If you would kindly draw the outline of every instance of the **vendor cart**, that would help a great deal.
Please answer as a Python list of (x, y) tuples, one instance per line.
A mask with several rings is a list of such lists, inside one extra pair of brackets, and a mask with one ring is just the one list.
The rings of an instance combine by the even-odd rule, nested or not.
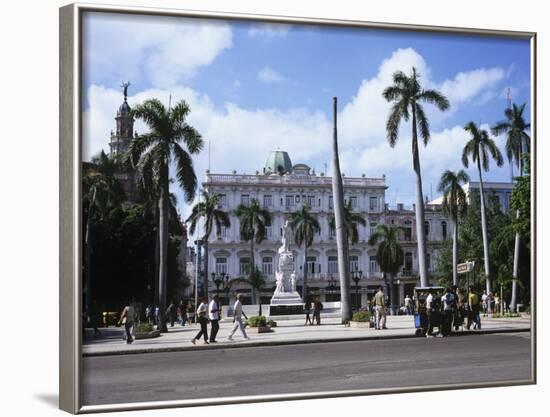
[[(440, 309), (441, 303), (441, 298), (446, 288), (435, 286), (431, 287), (415, 287), (414, 292), (415, 309), (414, 320), (416, 331), (416, 335), (421, 336), (425, 336), (428, 330), (428, 327), (431, 321), (432, 331), (435, 326), (439, 330), (442, 324), (442, 317)], [(431, 317), (429, 317), (426, 307), (426, 299), (431, 292), (433, 298), (432, 305)]]

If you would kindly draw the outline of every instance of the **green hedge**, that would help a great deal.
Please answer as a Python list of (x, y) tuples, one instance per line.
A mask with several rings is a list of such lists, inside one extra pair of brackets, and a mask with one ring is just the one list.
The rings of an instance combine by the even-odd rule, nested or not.
[(359, 312), (355, 312), (352, 317), (352, 321), (361, 322), (368, 322), (371, 320), (371, 316), (369, 312), (365, 311), (357, 311)]
[(265, 316), (252, 316), (248, 318), (248, 325), (251, 327), (261, 327), (266, 326), (266, 320)]
[(153, 331), (154, 329), (152, 324), (148, 322), (142, 322), (138, 324), (137, 328), (137, 332), (140, 333), (147, 333)]

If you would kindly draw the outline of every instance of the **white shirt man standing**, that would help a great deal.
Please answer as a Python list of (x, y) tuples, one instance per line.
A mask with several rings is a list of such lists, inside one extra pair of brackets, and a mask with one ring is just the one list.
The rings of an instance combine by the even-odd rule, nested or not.
[(209, 304), (208, 309), (209, 318), (211, 323), (211, 328), (209, 341), (212, 343), (217, 343), (216, 338), (219, 328), (219, 308), (218, 306), (219, 302), (218, 297), (219, 296), (215, 295)]
[(237, 300), (234, 305), (233, 317), (233, 321), (234, 325), (228, 336), (228, 340), (233, 340), (232, 337), (236, 330), (240, 328), (242, 334), (245, 340), (250, 340), (246, 333), (244, 325), (242, 321), (242, 316), (248, 320), (248, 318), (243, 311), (242, 306), (243, 297), (241, 293), (237, 295)]
[(412, 314), (411, 305), (411, 299), (407, 294), (404, 300), (407, 314), (408, 315)]

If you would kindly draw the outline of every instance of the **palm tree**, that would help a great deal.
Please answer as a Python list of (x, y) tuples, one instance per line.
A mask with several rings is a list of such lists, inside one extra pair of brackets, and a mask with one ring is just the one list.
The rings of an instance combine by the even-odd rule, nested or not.
[(333, 150), (332, 154), (333, 158), (332, 164), (333, 168), (332, 184), (334, 207), (335, 226), (337, 242), (338, 260), (338, 266), (341, 296), (341, 322), (344, 324), (350, 321), (352, 316), (350, 297), (349, 253), (348, 250), (348, 240), (347, 231), (345, 223), (344, 200), (344, 193), (342, 177), (340, 169), (338, 148), (337, 131), (337, 97), (333, 97), (333, 137), (332, 146)]
[(167, 270), (168, 240), (170, 165), (174, 163), (177, 182), (182, 189), (186, 200), (189, 204), (194, 198), (197, 185), (197, 181), (192, 160), (190, 154), (198, 154), (203, 146), (203, 141), (199, 132), (185, 121), (191, 109), (183, 99), (171, 109), (166, 109), (158, 99), (150, 99), (132, 109), (132, 114), (135, 118), (143, 120), (149, 126), (150, 132), (138, 136), (132, 141), (129, 149), (131, 161), (136, 170), (153, 181), (158, 192), (159, 230), (159, 265), (158, 286), (161, 327), (161, 332), (167, 332), (165, 317)]
[(445, 213), (450, 216), (453, 223), (453, 246), (452, 250), (453, 266), (453, 285), (457, 285), (457, 271), (456, 267), (458, 262), (457, 260), (458, 236), (458, 220), (465, 215), (467, 210), (467, 197), (465, 192), (461, 185), (470, 181), (469, 177), (465, 171), (461, 170), (457, 173), (447, 170), (442, 174), (438, 188), (439, 192), (443, 193), (443, 202), (442, 206)]
[(254, 244), (257, 243), (259, 244), (266, 238), (267, 232), (266, 228), (271, 226), (272, 220), (271, 214), (268, 210), (261, 207), (257, 199), (252, 199), (250, 205), (241, 204), (236, 208), (235, 215), (239, 218), (240, 224), (240, 231), (241, 239), (250, 241), (250, 277), (252, 278), (255, 268)]
[(403, 264), (404, 258), (404, 253), (399, 241), (399, 233), (403, 231), (403, 228), (399, 226), (390, 226), (383, 224), (379, 224), (376, 228), (375, 232), (369, 238), (368, 244), (372, 246), (378, 244), (376, 255), (376, 260), (384, 274), (384, 276), (389, 275), (390, 279), (390, 301), (392, 313), (396, 311), (396, 304), (398, 297), (395, 290), (394, 279)]
[(312, 245), (315, 233), (320, 233), (320, 225), (316, 217), (312, 215), (307, 205), (303, 205), (300, 211), (295, 212), (290, 215), (290, 225), (295, 234), (294, 237), (295, 241), (298, 246), (304, 246), (304, 267), (303, 284), (302, 297), (304, 301), (307, 301), (307, 276), (308, 272), (307, 263), (307, 249)]
[[(347, 201), (349, 202), (344, 206), (344, 223), (347, 233), (349, 244), (353, 245), (357, 244), (359, 240), (359, 236), (358, 225), (366, 226), (366, 222), (362, 215), (358, 213), (354, 213), (352, 208), (351, 201)], [(331, 216), (329, 224), (329, 228), (335, 229), (335, 217)]]
[[(506, 154), (510, 164), (516, 163), (517, 165), (519, 176), (523, 176), (522, 156), (524, 152), (529, 152), (530, 146), (530, 137), (527, 132), (531, 125), (525, 121), (523, 114), (526, 104), (525, 103), (518, 107), (514, 103), (512, 107), (505, 110), (506, 120), (498, 122), (492, 129), (493, 135), (507, 134), (506, 149)], [(512, 294), (510, 304), (510, 311), (515, 312), (517, 301), (518, 270), (519, 264), (520, 236), (519, 231), (515, 235), (514, 255), (512, 279)], [(519, 218), (519, 211), (516, 211), (516, 218)]]
[(92, 295), (92, 281), (91, 277), (92, 269), (91, 263), (92, 259), (92, 221), (97, 212), (101, 218), (105, 210), (109, 205), (119, 205), (124, 198), (124, 191), (120, 183), (116, 178), (116, 174), (121, 168), (118, 159), (106, 155), (103, 150), (98, 155), (92, 158), (91, 164), (86, 164), (84, 168), (83, 183), (83, 206), (86, 210), (85, 243), (84, 241), (85, 267), (84, 273), (86, 293), (85, 304), (85, 310), (88, 316), (91, 317)]
[(441, 111), (447, 110), (450, 106), (446, 97), (436, 90), (424, 90), (418, 81), (419, 76), (413, 66), (411, 76), (405, 75), (402, 71), (398, 71), (393, 74), (393, 84), (383, 91), (383, 95), (386, 100), (393, 103), (386, 125), (387, 138), (391, 147), (395, 146), (398, 138), (399, 126), (402, 119), (407, 123), (412, 114), (412, 146), (413, 168), (416, 175), (416, 223), (419, 267), (421, 286), (427, 286), (428, 282), (424, 228), (425, 221), (424, 210), (424, 197), (423, 193), (418, 143), (418, 130), (425, 146), (430, 140), (429, 122), (426, 116), (421, 102), (433, 104)]
[(262, 313), (261, 297), (259, 297), (262, 288), (266, 285), (266, 281), (260, 270), (254, 266), (254, 268), (251, 272), (248, 277), (241, 277), (233, 279), (231, 283), (237, 283), (241, 282), (250, 285), (252, 290), (252, 296), (254, 303), (259, 305), (259, 314), (261, 317)]
[(480, 204), (484, 253), (484, 262), (486, 281), (486, 289), (487, 293), (491, 292), (491, 283), (489, 257), (489, 248), (487, 230), (484, 195), (482, 175), (482, 170), (489, 171), (489, 157), (495, 160), (498, 166), (502, 166), (503, 160), (501, 153), (494, 141), (489, 136), (486, 130), (480, 129), (474, 122), (470, 122), (465, 126), (465, 130), (471, 134), (471, 138), (464, 147), (462, 155), (462, 159), (463, 165), (467, 168), (469, 164), (469, 158), (471, 157), (473, 163), (477, 163), (480, 187)]
[(203, 241), (204, 255), (204, 285), (205, 299), (208, 299), (208, 241), (213, 231), (215, 225), (217, 235), (220, 236), (222, 227), (230, 227), (230, 222), (228, 214), (218, 208), (220, 195), (216, 193), (210, 194), (203, 191), (203, 200), (199, 202), (194, 206), (190, 215), (185, 222), (190, 223), (189, 234), (194, 234), (200, 218), (204, 218), (203, 235), (200, 239)]

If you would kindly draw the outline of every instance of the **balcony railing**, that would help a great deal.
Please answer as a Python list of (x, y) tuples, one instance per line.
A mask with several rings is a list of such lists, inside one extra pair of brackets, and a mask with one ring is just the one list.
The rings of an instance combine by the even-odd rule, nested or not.
[[(236, 174), (214, 174), (208, 173), (206, 176), (206, 183), (213, 184), (233, 184), (237, 183), (241, 184), (284, 185), (302, 185), (306, 184), (311, 185), (332, 186), (332, 178), (321, 176), (310, 176), (306, 177), (302, 176), (288, 175), (281, 176), (275, 175), (258, 175)], [(349, 177), (343, 177), (343, 185), (351, 187), (385, 187), (385, 178)]]

